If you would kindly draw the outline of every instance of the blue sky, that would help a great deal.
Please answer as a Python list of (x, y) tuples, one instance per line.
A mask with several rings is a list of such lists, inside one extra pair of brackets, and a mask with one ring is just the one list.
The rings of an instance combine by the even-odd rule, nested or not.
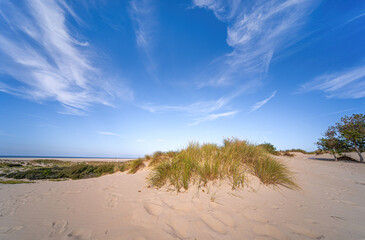
[(179, 0), (83, 1), (49, 0), (15, 1), (0, 0), (0, 155), (26, 155), (135, 157), (161, 150), (176, 150), (185, 146), (190, 141), (222, 143), (223, 138), (235, 137), (256, 143), (271, 142), (279, 149), (298, 148), (314, 150), (316, 141), (327, 128), (339, 120), (341, 116), (365, 112), (365, 1), (351, 0), (295, 0), (267, 1)]

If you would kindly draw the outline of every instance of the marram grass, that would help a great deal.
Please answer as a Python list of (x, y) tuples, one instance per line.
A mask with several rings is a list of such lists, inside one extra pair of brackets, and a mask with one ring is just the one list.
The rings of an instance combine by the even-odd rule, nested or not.
[[(247, 142), (236, 139), (225, 139), (222, 147), (215, 144), (206, 144), (190, 143), (187, 148), (177, 152), (169, 152), (167, 153), (157, 152), (151, 157), (145, 158), (145, 161), (149, 161), (149, 166), (151, 166), (152, 170), (149, 176), (149, 181), (152, 186), (161, 187), (166, 186), (171, 186), (179, 192), (182, 188), (187, 189), (192, 184), (205, 185), (210, 181), (222, 180), (226, 179), (230, 181), (233, 189), (244, 187), (246, 173), (255, 174), (264, 184), (281, 185), (290, 188), (298, 188), (293, 180), (291, 173), (286, 166), (276, 160), (263, 148)], [(140, 159), (134, 164), (140, 165), (144, 162)]]

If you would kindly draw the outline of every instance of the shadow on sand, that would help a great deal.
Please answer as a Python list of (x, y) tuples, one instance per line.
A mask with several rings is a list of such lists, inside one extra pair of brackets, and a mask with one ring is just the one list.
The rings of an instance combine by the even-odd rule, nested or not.
[[(360, 161), (348, 156), (344, 155), (339, 157), (338, 156), (338, 161), (347, 162), (360, 163)], [(308, 158), (313, 160), (328, 161), (335, 161), (335, 159), (333, 158), (316, 157), (315, 157), (310, 157), (312, 158)]]

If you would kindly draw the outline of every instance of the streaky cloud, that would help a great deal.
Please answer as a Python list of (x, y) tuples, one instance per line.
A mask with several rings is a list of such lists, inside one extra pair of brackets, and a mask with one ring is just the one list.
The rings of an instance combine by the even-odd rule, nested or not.
[(157, 68), (154, 60), (152, 55), (153, 43), (153, 39), (155, 35), (153, 29), (155, 28), (156, 22), (154, 19), (154, 9), (151, 0), (132, 0), (130, 3), (130, 7), (129, 12), (134, 24), (133, 25), (136, 41), (137, 46), (138, 46), (142, 53), (144, 63), (147, 71), (156, 81), (158, 80), (157, 73)]
[(215, 114), (210, 114), (204, 117), (196, 119), (197, 120), (193, 123), (188, 125), (191, 126), (197, 125), (203, 122), (211, 121), (215, 120), (219, 118), (233, 116), (239, 112), (240, 111), (230, 111), (232, 112), (227, 112)]
[(225, 107), (234, 99), (238, 97), (247, 91), (251, 86), (249, 83), (237, 88), (237, 90), (230, 93), (215, 100), (203, 101), (199, 101), (186, 105), (157, 105), (147, 104), (139, 105), (140, 108), (148, 111), (153, 113), (172, 112), (179, 112), (186, 113), (193, 116), (200, 116), (210, 114), (220, 110)]
[(251, 107), (251, 111), (249, 112), (253, 112), (261, 108), (262, 107), (276, 95), (277, 91), (274, 91), (271, 96), (264, 100), (258, 102)]
[(98, 133), (102, 135), (113, 136), (119, 136), (119, 135), (113, 132), (99, 131)]
[(0, 91), (6, 92), (38, 102), (49, 101), (58, 101), (64, 108), (60, 113), (76, 115), (84, 115), (94, 103), (112, 106), (112, 100), (117, 97), (133, 99), (133, 92), (127, 87), (120, 83), (118, 87), (114, 86), (114, 80), (106, 77), (103, 70), (96, 66), (95, 62), (91, 61), (95, 55), (89, 47), (89, 42), (84, 39), (76, 39), (81, 35), (68, 27), (68, 18), (72, 18), (78, 23), (83, 22), (64, 0), (53, 0), (47, 1), (35, 0), (30, 2), (26, 1), (24, 6), (19, 6), (9, 1), (0, 2), (1, 10), (0, 18), (5, 19), (6, 24), (0, 25), (0, 54), (5, 56), (1, 60), (0, 74), (4, 74), (12, 77), (12, 81), (16, 81), (18, 86), (3, 81), (0, 85)]
[(321, 91), (325, 93), (328, 98), (335, 98), (356, 99), (365, 97), (365, 65), (362, 65), (340, 71), (327, 74), (323, 74), (315, 78), (311, 81), (302, 85), (301, 86), (298, 92), (301, 93), (311, 91)]
[(221, 56), (211, 63), (210, 68), (203, 72), (203, 81), (198, 84), (200, 86), (216, 86), (231, 85), (238, 81), (240, 82), (252, 80), (259, 81), (265, 76), (269, 69), (270, 63), (275, 55), (279, 55), (281, 50), (300, 40), (300, 36), (297, 34), (299, 29), (306, 21), (306, 17), (312, 12), (315, 0), (296, 0), (252, 1), (251, 3), (247, 1), (199, 0), (193, 0), (194, 7), (206, 8), (212, 10), (216, 17), (227, 24), (227, 37), (226, 42), (233, 50), (228, 54)]

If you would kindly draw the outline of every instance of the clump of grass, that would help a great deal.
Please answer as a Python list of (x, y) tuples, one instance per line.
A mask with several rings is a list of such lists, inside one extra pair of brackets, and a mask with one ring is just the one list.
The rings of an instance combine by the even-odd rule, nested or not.
[(159, 160), (152, 164), (153, 168), (148, 180), (153, 186), (160, 187), (167, 185), (171, 186), (179, 192), (181, 188), (188, 189), (190, 184), (206, 185), (209, 181), (213, 181), (227, 179), (231, 182), (232, 188), (244, 187), (245, 181), (245, 174), (249, 172), (254, 174), (265, 184), (269, 184), (280, 185), (291, 188), (297, 187), (291, 178), (291, 174), (287, 168), (269, 155), (267, 151), (260, 146), (236, 139), (225, 139), (222, 147), (215, 144), (205, 144), (201, 145), (193, 142), (189, 144), (187, 148), (173, 154), (167, 158), (165, 153), (157, 152), (152, 156)]
[(29, 183), (33, 183), (33, 182), (21, 180), (0, 180), (0, 184), (18, 184)]
[(286, 151), (279, 151), (278, 154), (279, 156), (294, 157), (295, 155), (288, 150), (284, 150)]
[(139, 170), (145, 167), (144, 160), (143, 158), (138, 158), (138, 159), (131, 161), (130, 160), (129, 172), (127, 172), (133, 174), (135, 173)]
[(168, 159), (172, 159), (176, 154), (177, 153), (172, 151), (166, 152), (157, 151), (149, 158), (145, 158), (146, 161), (149, 161), (149, 166), (155, 166), (164, 161), (167, 161)]
[(256, 161), (254, 161), (253, 166), (253, 171), (256, 176), (260, 179), (262, 183), (267, 184), (281, 185), (285, 187), (292, 188), (296, 188), (298, 187), (291, 177), (291, 173), (283, 164), (268, 156), (260, 158)]

